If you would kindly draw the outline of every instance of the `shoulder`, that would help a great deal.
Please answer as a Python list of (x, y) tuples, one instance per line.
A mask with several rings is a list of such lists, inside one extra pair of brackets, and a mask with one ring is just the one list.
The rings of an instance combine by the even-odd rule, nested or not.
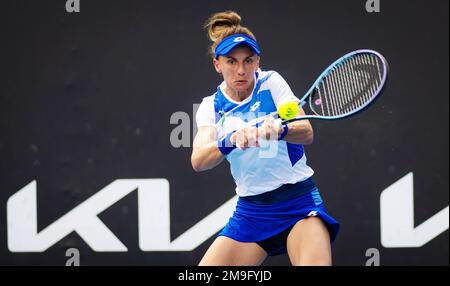
[(283, 83), (285, 82), (284, 78), (280, 75), (280, 73), (274, 70), (271, 70), (267, 71), (261, 71), (259, 74), (258, 80), (262, 82), (262, 83), (273, 84), (278, 84)]
[(215, 97), (216, 93), (215, 93), (211, 95), (203, 98), (197, 109), (197, 118), (201, 117), (204, 118), (208, 118), (208, 120), (211, 120), (211, 118), (214, 118), (215, 110), (215, 106), (214, 108), (215, 102)]
[(207, 107), (214, 106), (214, 102), (216, 94), (215, 92), (214, 94), (204, 97), (203, 97), (201, 102), (200, 105), (204, 105), (202, 106)]
[(211, 95), (204, 97), (203, 96), (202, 102), (213, 102), (215, 97), (217, 93), (216, 91), (215, 93), (214, 93)]
[(263, 71), (259, 74), (258, 81), (260, 81), (261, 88), (264, 89), (269, 89), (273, 92), (282, 92), (286, 89), (289, 89), (289, 86), (285, 79), (278, 72), (273, 70), (268, 70), (270, 71)]
[(261, 87), (262, 90), (266, 89), (270, 90), (271, 94), (276, 106), (280, 104), (285, 101), (290, 100), (298, 101), (298, 100), (293, 93), (289, 85), (283, 77), (277, 71), (271, 70), (270, 71), (262, 72), (260, 76), (262, 82)]
[(215, 94), (211, 95), (203, 98), (202, 101), (198, 107), (196, 113), (196, 119), (198, 127), (208, 125), (214, 125), (215, 123), (215, 117), (214, 102)]

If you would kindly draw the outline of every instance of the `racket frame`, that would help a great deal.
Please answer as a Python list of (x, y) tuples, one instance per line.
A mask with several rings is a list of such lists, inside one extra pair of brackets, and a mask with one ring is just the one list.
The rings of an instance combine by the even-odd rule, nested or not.
[(352, 116), (360, 112), (372, 104), (379, 95), (383, 92), (387, 78), (389, 67), (387, 62), (385, 58), (379, 53), (373, 50), (367, 49), (361, 49), (349, 53), (345, 55), (338, 59), (334, 62), (326, 69), (322, 72), (310, 88), (300, 100), (299, 105), (302, 108), (307, 102), (308, 98), (312, 95), (314, 90), (326, 76), (342, 63), (346, 61), (349, 58), (357, 54), (367, 54), (367, 53), (376, 55), (382, 62), (385, 70), (382, 76), (381, 82), (371, 99), (358, 108), (350, 112), (340, 115), (332, 116), (310, 115), (300, 116), (285, 120), (282, 121), (283, 124), (295, 121), (307, 119), (332, 120), (337, 120)]

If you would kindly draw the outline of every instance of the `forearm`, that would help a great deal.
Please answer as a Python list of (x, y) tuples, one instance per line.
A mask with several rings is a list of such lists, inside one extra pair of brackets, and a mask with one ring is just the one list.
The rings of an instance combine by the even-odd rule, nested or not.
[(290, 143), (307, 145), (312, 143), (313, 141), (313, 130), (309, 122), (310, 121), (306, 121), (303, 120), (299, 121), (295, 121), (288, 124), (288, 132), (286, 136), (282, 139)]
[(203, 145), (200, 147), (195, 148), (195, 150), (192, 154), (191, 161), (193, 168), (196, 172), (204, 171), (213, 168), (222, 162), (224, 158), (223, 154), (219, 150), (217, 146), (217, 142), (215, 141)]

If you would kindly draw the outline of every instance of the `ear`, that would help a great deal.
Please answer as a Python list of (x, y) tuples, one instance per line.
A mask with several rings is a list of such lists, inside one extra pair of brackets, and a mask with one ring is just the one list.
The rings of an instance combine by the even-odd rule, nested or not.
[(213, 59), (213, 65), (216, 71), (220, 74), (222, 74), (220, 67), (219, 61), (217, 59)]

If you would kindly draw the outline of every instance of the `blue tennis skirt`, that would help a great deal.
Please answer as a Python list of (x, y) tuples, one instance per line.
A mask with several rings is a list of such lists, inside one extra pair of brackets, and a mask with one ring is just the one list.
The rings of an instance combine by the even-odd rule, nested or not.
[(255, 242), (262, 246), (270, 256), (286, 253), (286, 240), (290, 230), (297, 222), (307, 217), (316, 216), (321, 218), (327, 227), (330, 235), (331, 242), (334, 241), (339, 230), (339, 222), (329, 215), (325, 209), (323, 201), (317, 188), (311, 178), (294, 184), (285, 184), (273, 191), (253, 196), (243, 197), (239, 197), (235, 211), (225, 227), (221, 230), (217, 236), (225, 236), (241, 242)]

